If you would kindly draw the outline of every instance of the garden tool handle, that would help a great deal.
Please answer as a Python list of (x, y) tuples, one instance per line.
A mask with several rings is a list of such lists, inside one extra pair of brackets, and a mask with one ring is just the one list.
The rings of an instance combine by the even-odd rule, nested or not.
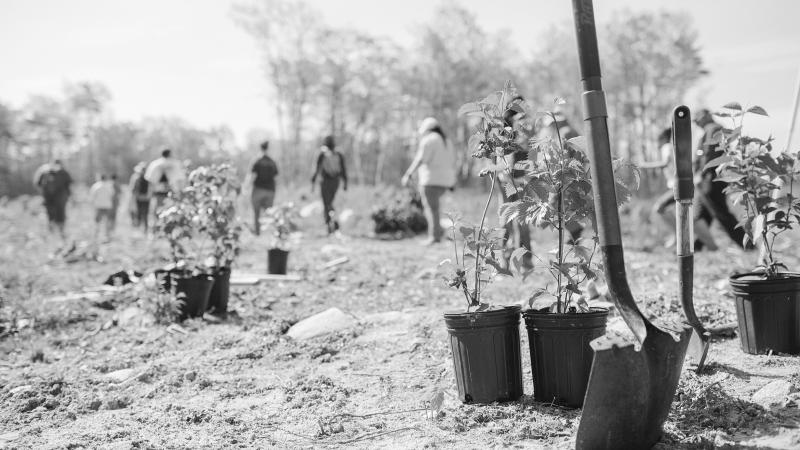
[(694, 195), (693, 171), (692, 162), (692, 137), (691, 130), (692, 124), (690, 111), (688, 107), (683, 105), (677, 107), (673, 110), (672, 125), (672, 137), (674, 149), (674, 158), (676, 174), (675, 192), (675, 201), (692, 200)]
[(696, 314), (693, 303), (694, 234), (693, 200), (694, 192), (692, 161), (692, 128), (691, 116), (689, 108), (683, 105), (675, 108), (672, 115), (673, 143), (676, 181), (674, 189), (674, 197), (676, 201), (676, 229), (677, 251), (679, 270), (679, 293), (683, 309), (688, 322), (700, 336), (704, 335), (705, 330)]
[(592, 0), (572, 0), (574, 18), (583, 91), (582, 102), (587, 138), (588, 155), (591, 162), (590, 164), (597, 230), (610, 294), (621, 315), (639, 342), (643, 343), (648, 333), (647, 329), (652, 326), (638, 308), (630, 290), (626, 277), (619, 219), (610, 146), (605, 95), (602, 89), (599, 55)]

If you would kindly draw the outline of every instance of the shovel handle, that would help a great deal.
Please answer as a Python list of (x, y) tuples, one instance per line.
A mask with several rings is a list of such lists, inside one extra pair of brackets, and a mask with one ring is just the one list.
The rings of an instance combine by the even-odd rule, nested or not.
[(692, 160), (692, 137), (691, 130), (692, 124), (690, 110), (686, 105), (676, 107), (673, 111), (672, 123), (673, 135), (674, 157), (676, 173), (676, 180), (674, 193), (674, 197), (676, 201), (687, 200), (691, 200), (694, 195), (694, 190)]
[(622, 317), (640, 344), (644, 342), (651, 324), (638, 308), (630, 290), (626, 276), (618, 210), (617, 205), (609, 136), (605, 95), (602, 88), (599, 54), (592, 0), (572, 0), (574, 22), (576, 34), (583, 91), (582, 102), (590, 168), (598, 236), (603, 256), (607, 283), (612, 298)]

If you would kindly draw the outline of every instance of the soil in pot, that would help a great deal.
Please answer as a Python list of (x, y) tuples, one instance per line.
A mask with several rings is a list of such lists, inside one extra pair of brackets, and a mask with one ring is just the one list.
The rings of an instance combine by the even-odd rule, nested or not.
[(588, 313), (570, 313), (562, 314), (539, 311), (525, 311), (524, 317), (528, 333), (534, 389), (534, 399), (541, 402), (553, 403), (570, 407), (582, 407), (594, 354), (590, 346), (592, 340), (605, 334), (608, 310), (600, 308), (592, 308)]
[(210, 275), (204, 274), (193, 275), (187, 271), (173, 270), (169, 271), (165, 270), (156, 270), (155, 273), (158, 280), (160, 277), (160, 287), (163, 292), (169, 292), (174, 286), (176, 294), (183, 294), (182, 303), (180, 307), (179, 321), (191, 317), (202, 317), (207, 308), (210, 294), (213, 286), (214, 280)]
[(519, 332), (520, 306), (511, 306), (487, 311), (467, 313), (445, 313), (444, 318), (449, 334), (459, 398), (465, 403), (486, 403), (518, 400), (523, 393), (520, 342)]
[(225, 314), (227, 311), (230, 289), (230, 283), (231, 269), (228, 267), (223, 267), (216, 270), (212, 273), (213, 283), (209, 297), (207, 310), (208, 310), (215, 314)]
[(268, 250), (267, 265), (269, 274), (278, 274), (285, 275), (287, 272), (287, 264), (289, 252), (278, 248), (273, 248)]
[(746, 273), (732, 276), (729, 280), (735, 299), (739, 333), (742, 350), (749, 354), (775, 353), (800, 354), (800, 274), (788, 273), (777, 279), (766, 279), (759, 274)]

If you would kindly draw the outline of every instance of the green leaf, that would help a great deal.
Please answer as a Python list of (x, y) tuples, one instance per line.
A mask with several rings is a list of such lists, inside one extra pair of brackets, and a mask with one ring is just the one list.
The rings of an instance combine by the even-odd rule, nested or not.
[(499, 262), (491, 258), (484, 258), (485, 263), (494, 268), (497, 272), (499, 274), (507, 276), (513, 276), (512, 272), (506, 268), (502, 267)]
[(457, 113), (458, 116), (467, 115), (467, 116), (474, 115), (481, 115), (483, 111), (478, 103), (473, 102), (469, 102), (460, 107)]
[(566, 147), (571, 148), (577, 151), (581, 152), (585, 154), (587, 150), (587, 142), (585, 136), (577, 136), (566, 141)]
[(769, 116), (765, 110), (762, 107), (758, 106), (753, 106), (749, 108), (748, 108), (746, 112), (749, 113), (765, 116)]
[(724, 163), (729, 162), (733, 160), (733, 158), (728, 155), (724, 155), (719, 157), (715, 158), (710, 161), (704, 166), (703, 171), (714, 168)]
[(474, 239), (475, 232), (474, 228), (464, 226), (460, 226), (459, 231), (464, 239), (469, 241), (470, 240)]
[(723, 108), (740, 111), (742, 111), (742, 107), (740, 103), (736, 102), (729, 102), (723, 106)]

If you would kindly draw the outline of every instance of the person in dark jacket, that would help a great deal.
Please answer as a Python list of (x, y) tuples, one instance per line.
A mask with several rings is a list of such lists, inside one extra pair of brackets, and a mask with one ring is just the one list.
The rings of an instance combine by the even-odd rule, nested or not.
[(329, 235), (339, 229), (339, 225), (334, 216), (333, 202), (341, 180), (344, 191), (347, 190), (348, 181), (346, 172), (346, 168), (343, 155), (339, 151), (335, 150), (335, 144), (333, 136), (326, 136), (323, 140), (320, 152), (317, 158), (314, 171), (311, 179), (312, 189), (318, 178), (320, 179), (320, 189), (322, 198), (324, 218)]
[(147, 166), (147, 162), (141, 162), (135, 166), (134, 170), (129, 182), (130, 198), (133, 222), (134, 226), (138, 227), (142, 226), (146, 235), (148, 229), (148, 221), (150, 202), (149, 182), (145, 178), (144, 172)]
[(253, 165), (251, 169), (252, 175), (252, 191), (251, 198), (254, 215), (254, 234), (260, 235), (260, 217), (261, 211), (272, 207), (274, 203), (276, 188), (275, 178), (278, 174), (278, 169), (274, 160), (267, 155), (269, 145), (269, 141), (265, 141), (260, 144), (261, 156)]
[[(749, 250), (754, 248), (752, 242), (744, 247), (744, 240), (745, 232), (741, 227), (737, 227), (737, 220), (728, 207), (726, 194), (723, 192), (728, 183), (717, 180), (716, 168), (705, 169), (705, 165), (712, 160), (723, 155), (723, 151), (719, 147), (719, 142), (714, 135), (720, 131), (722, 127), (714, 121), (711, 113), (706, 109), (701, 109), (698, 114), (695, 123), (704, 130), (700, 140), (700, 146), (696, 161), (695, 174), (700, 173), (700, 180), (697, 195), (700, 200), (700, 205), (695, 211), (695, 220), (703, 220), (710, 225), (713, 220), (717, 220), (732, 240), (739, 246)], [(702, 244), (696, 244), (697, 249), (702, 248)]]
[(60, 160), (55, 160), (51, 163), (46, 164), (38, 168), (34, 176), (34, 182), (42, 194), (47, 215), (48, 221), (48, 229), (52, 232), (56, 229), (63, 240), (65, 236), (66, 206), (71, 193), (70, 187), (72, 183), (72, 179), (70, 175), (64, 168)]

